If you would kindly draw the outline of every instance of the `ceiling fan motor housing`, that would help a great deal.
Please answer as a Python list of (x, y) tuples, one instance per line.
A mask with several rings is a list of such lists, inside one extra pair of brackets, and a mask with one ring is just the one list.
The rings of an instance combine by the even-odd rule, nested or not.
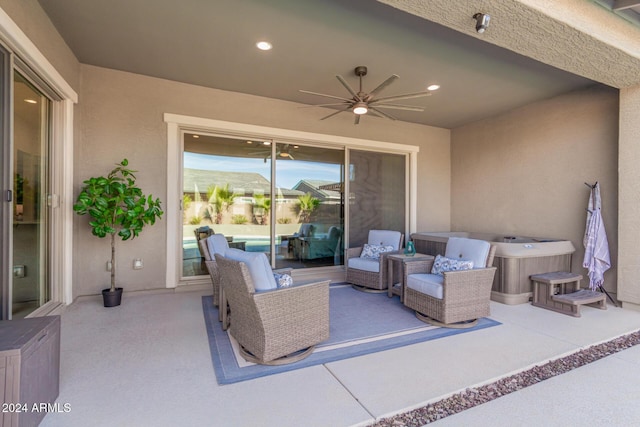
[(355, 71), (355, 74), (360, 77), (365, 76), (367, 73), (367, 67), (365, 66), (357, 66), (354, 71)]

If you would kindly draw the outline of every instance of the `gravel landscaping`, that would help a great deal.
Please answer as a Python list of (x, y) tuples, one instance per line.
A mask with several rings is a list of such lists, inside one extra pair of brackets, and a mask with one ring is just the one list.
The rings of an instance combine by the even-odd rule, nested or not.
[(500, 397), (585, 365), (636, 345), (640, 343), (640, 330), (600, 344), (597, 344), (564, 357), (550, 361), (546, 363), (499, 380), (493, 383), (474, 388), (469, 388), (464, 391), (418, 409), (381, 420), (371, 425), (375, 427), (419, 427)]

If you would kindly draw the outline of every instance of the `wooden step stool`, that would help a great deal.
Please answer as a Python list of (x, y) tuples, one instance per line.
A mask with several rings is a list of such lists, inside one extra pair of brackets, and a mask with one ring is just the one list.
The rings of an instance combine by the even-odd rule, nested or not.
[(606, 303), (605, 294), (585, 289), (580, 289), (580, 282), (582, 279), (582, 275), (569, 272), (554, 272), (550, 273), (538, 274), (529, 276), (533, 283), (533, 298), (532, 305), (576, 317), (580, 317), (580, 305), (590, 305), (602, 309), (607, 309)]

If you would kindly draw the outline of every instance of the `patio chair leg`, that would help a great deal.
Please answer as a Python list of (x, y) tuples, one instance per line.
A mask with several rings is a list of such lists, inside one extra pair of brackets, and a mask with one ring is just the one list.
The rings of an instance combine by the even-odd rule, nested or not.
[(388, 293), (387, 289), (382, 290), (370, 288), (354, 284), (351, 284), (352, 288), (359, 291), (369, 293)]
[(426, 323), (436, 326), (448, 328), (459, 329), (463, 329), (475, 327), (478, 323), (478, 319), (475, 319), (467, 321), (452, 323), (444, 323), (436, 320), (417, 311), (415, 311), (415, 314), (418, 319)]
[(296, 362), (304, 359), (310, 355), (313, 351), (315, 349), (315, 345), (299, 351), (281, 357), (267, 362), (261, 361), (248, 351), (240, 344), (239, 348), (241, 356), (247, 361), (253, 363), (261, 364), (265, 365), (276, 366), (284, 365)]

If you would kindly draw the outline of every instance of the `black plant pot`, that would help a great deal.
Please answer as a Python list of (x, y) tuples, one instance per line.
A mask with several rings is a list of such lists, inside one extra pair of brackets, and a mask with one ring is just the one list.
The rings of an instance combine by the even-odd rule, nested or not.
[(110, 292), (110, 289), (103, 289), (102, 291), (104, 307), (112, 307), (119, 306), (121, 303), (123, 288), (115, 288), (115, 292)]

